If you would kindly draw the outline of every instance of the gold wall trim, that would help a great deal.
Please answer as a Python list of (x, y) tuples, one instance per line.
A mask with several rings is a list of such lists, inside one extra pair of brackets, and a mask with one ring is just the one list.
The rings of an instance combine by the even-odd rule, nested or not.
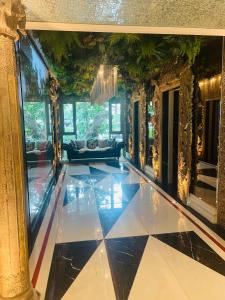
[(189, 195), (189, 191), (191, 180), (192, 154), (192, 118), (193, 86), (194, 77), (190, 66), (186, 66), (180, 75), (180, 81), (179, 104), (179, 120), (178, 143), (178, 196), (183, 202), (187, 201)]
[(180, 87), (179, 98), (179, 120), (178, 143), (178, 194), (181, 200), (185, 202), (188, 199), (191, 176), (191, 170), (192, 154), (191, 150), (192, 140), (192, 112), (193, 90), (193, 80), (194, 78), (190, 66), (181, 62), (174, 64), (167, 65), (162, 72), (158, 81), (152, 81), (152, 84), (155, 88), (153, 99), (154, 114), (153, 119), (153, 123), (155, 134), (153, 149), (153, 167), (155, 180), (161, 181), (161, 167), (162, 159), (161, 155), (162, 151), (162, 130), (161, 126), (162, 120), (162, 93), (167, 90), (171, 90), (176, 87)]

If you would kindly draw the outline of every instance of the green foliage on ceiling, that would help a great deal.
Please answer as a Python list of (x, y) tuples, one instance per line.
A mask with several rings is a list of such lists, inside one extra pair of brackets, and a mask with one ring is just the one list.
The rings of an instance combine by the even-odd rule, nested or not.
[(88, 95), (90, 91), (97, 73), (100, 64), (103, 63), (117, 65), (121, 76), (120, 81), (122, 87), (131, 85), (135, 83), (146, 81), (158, 75), (163, 66), (181, 58), (192, 65), (200, 51), (203, 38), (191, 36), (173, 36), (115, 33), (111, 34), (107, 33), (90, 33), (68, 32), (54, 32), (40, 31), (35, 34), (39, 39), (43, 50), (48, 60), (60, 83), (63, 92), (67, 94), (75, 93), (77, 96)]

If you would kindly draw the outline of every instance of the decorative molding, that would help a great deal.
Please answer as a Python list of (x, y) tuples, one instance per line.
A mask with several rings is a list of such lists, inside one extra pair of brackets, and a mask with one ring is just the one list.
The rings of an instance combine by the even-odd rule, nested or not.
[(192, 111), (193, 89), (193, 83), (194, 77), (191, 70), (190, 66), (185, 66), (184, 70), (180, 73), (180, 81), (179, 104), (179, 120), (178, 143), (178, 195), (180, 199), (184, 202), (186, 202), (188, 198), (191, 179), (192, 155)]
[(165, 66), (160, 75), (158, 80), (152, 80), (151, 84), (155, 87), (154, 94), (152, 99), (154, 111), (153, 119), (154, 133), (153, 156), (152, 165), (153, 163), (154, 177), (156, 180), (160, 180), (161, 172), (161, 137), (162, 133), (161, 126), (161, 114), (162, 110), (161, 97), (163, 92), (174, 88), (179, 86), (180, 82), (180, 74), (184, 65), (182, 61), (171, 61), (171, 63), (166, 65)]
[(153, 164), (154, 176), (156, 180), (160, 180), (161, 172), (161, 153), (162, 149), (161, 140), (162, 133), (161, 124), (161, 116), (162, 110), (161, 101), (162, 93), (167, 90), (180, 86), (179, 99), (179, 121), (178, 144), (178, 194), (181, 200), (185, 202), (188, 199), (191, 175), (191, 156), (192, 134), (192, 108), (193, 86), (193, 76), (190, 67), (186, 65), (181, 61), (166, 65), (161, 74), (158, 81), (152, 80), (152, 84), (155, 88), (154, 95), (152, 100), (154, 109), (153, 123), (155, 135), (153, 147)]
[(18, 28), (22, 33), (25, 33), (26, 17), (25, 13), (25, 9), (20, 0), (0, 0), (0, 35), (8, 36), (9, 37), (16, 40), (19, 38), (17, 31)]
[(146, 94), (145, 89), (143, 84), (139, 84), (141, 85), (136, 86), (132, 93), (130, 100), (129, 109), (128, 121), (130, 125), (129, 140), (129, 154), (131, 158), (131, 160), (134, 160), (134, 142), (135, 144), (134, 135), (134, 121), (133, 117), (134, 113), (134, 102), (138, 102), (139, 104), (139, 122), (138, 126), (139, 134), (139, 161), (141, 169), (143, 170), (145, 165), (146, 155)]

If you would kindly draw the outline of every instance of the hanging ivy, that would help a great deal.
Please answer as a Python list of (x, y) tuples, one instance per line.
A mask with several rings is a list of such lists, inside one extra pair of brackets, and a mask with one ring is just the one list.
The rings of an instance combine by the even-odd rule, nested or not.
[(78, 96), (88, 96), (94, 81), (100, 64), (103, 63), (117, 65), (121, 76), (119, 82), (123, 88), (125, 84), (128, 89), (133, 84), (146, 81), (158, 75), (165, 64), (170, 63), (173, 58), (181, 58), (193, 64), (200, 51), (202, 43), (202, 38), (191, 36), (174, 36), (116, 33), (111, 34), (107, 33), (91, 33), (40, 31), (35, 33), (38, 38), (49, 63), (56, 74), (63, 92), (67, 94), (75, 93)]

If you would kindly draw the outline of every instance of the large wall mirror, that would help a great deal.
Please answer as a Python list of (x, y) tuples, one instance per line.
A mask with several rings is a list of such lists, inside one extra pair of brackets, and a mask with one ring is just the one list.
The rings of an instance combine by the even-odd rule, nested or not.
[(17, 45), (17, 52), (19, 64), (19, 74), (21, 101), (22, 103), (25, 150), (28, 199), (28, 212), (30, 240), (29, 238), (30, 249), (32, 247), (43, 218), (44, 213), (48, 203), (53, 180), (53, 171), (52, 164), (54, 156), (52, 137), (51, 118), (51, 109), (49, 97), (49, 86), (48, 71), (37, 50), (28, 38), (24, 38)]

